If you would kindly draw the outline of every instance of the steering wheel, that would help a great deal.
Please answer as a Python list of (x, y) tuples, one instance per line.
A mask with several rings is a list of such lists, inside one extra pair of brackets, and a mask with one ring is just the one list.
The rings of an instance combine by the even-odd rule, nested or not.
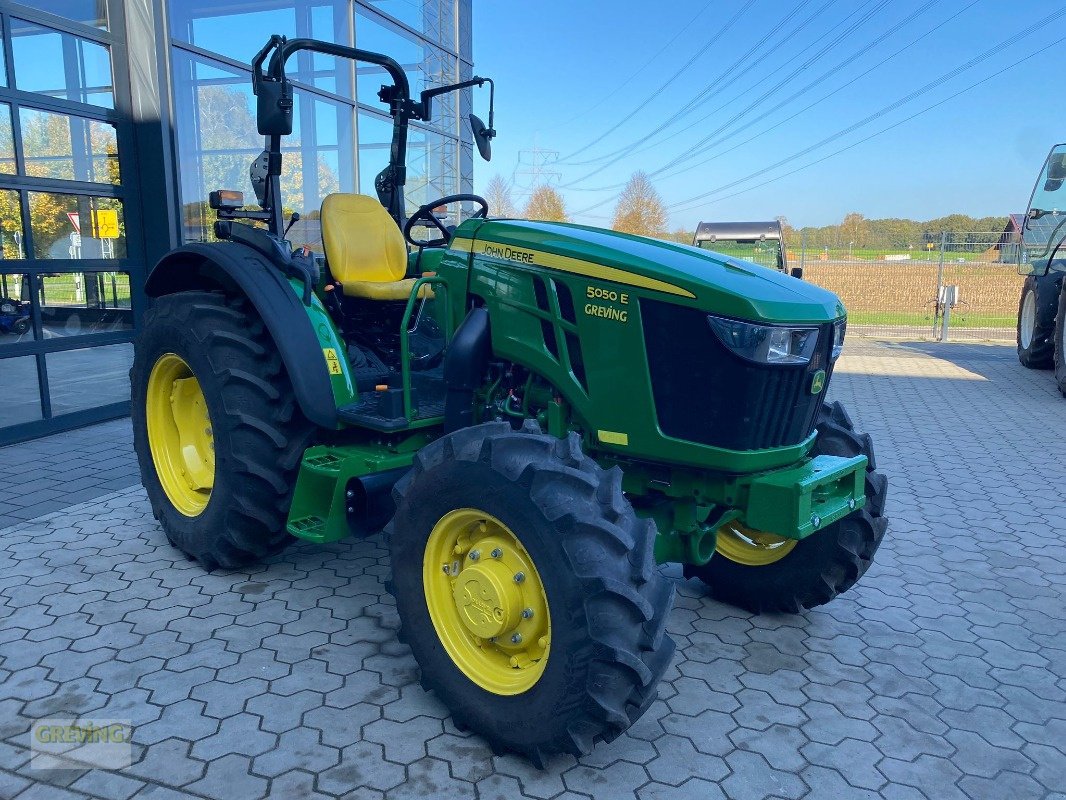
[[(456, 194), (443, 197), (420, 207), (408, 220), (403, 229), (403, 234), (406, 241), (417, 248), (446, 246), (450, 241), (454, 232), (433, 213), (433, 209), (455, 202), (466, 201), (474, 202), (481, 207), (470, 218), (486, 218), (488, 211), (488, 203), (483, 197), (472, 194)], [(442, 233), (442, 237), (423, 241), (415, 240), (412, 235), (412, 229), (418, 221), (426, 221)]]

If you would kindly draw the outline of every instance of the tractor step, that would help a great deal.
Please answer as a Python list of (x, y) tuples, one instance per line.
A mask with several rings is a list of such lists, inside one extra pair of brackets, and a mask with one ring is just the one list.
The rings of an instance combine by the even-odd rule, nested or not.
[(365, 400), (338, 408), (338, 418), (345, 423), (383, 432), (393, 432), (410, 427), (412, 422), (422, 422), (444, 418), (444, 399), (434, 402), (419, 402), (413, 420), (408, 420), (401, 412), (399, 416), (383, 415), (380, 411), (376, 400), (373, 396)]

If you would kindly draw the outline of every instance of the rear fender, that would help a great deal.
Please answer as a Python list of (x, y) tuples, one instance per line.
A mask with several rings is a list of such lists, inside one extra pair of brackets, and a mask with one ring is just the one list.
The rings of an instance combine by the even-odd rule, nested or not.
[(304, 415), (317, 426), (333, 429), (338, 427), (337, 407), (354, 401), (357, 393), (342, 340), (322, 304), (313, 295), (311, 306), (305, 306), (301, 300), (302, 285), (287, 278), (260, 253), (242, 243), (190, 243), (169, 252), (152, 270), (146, 283), (146, 294), (152, 298), (183, 291), (219, 289), (244, 295), (256, 309), (273, 339), (292, 382), (297, 400)]

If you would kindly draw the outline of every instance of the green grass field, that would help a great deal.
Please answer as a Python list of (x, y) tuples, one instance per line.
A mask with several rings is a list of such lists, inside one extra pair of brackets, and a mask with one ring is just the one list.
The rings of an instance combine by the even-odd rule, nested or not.
[[(41, 277), (41, 281), (45, 305), (85, 305), (88, 294), (86, 290), (92, 291), (91, 283), (95, 280), (99, 298), (106, 307), (130, 308), (131, 294), (128, 273), (85, 273), (79, 298), (74, 274), (46, 275)], [(102, 276), (102, 281), (97, 279)]]
[[(867, 325), (909, 327), (932, 327), (934, 321), (932, 312), (868, 311), (855, 311), (848, 314), (848, 325)], [(951, 313), (950, 325), (954, 328), (997, 328), (1012, 329), (1016, 327), (1016, 318), (991, 314), (968, 313), (956, 310)]]

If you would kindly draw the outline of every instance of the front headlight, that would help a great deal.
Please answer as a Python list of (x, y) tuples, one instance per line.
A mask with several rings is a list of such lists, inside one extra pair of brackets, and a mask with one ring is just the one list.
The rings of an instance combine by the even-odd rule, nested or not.
[(814, 327), (768, 326), (717, 317), (709, 315), (708, 320), (712, 329), (724, 345), (743, 358), (758, 363), (789, 365), (809, 363), (817, 347), (818, 329)]
[(836, 360), (841, 353), (843, 348), (846, 329), (846, 319), (841, 319), (834, 323), (833, 328), (833, 345), (831, 355), (832, 360)]

